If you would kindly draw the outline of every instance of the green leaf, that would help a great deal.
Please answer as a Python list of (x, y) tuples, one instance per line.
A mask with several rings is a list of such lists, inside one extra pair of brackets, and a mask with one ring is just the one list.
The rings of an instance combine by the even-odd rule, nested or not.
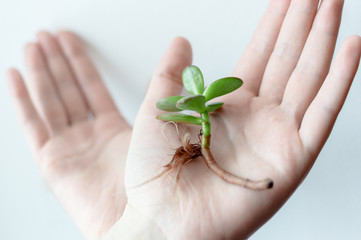
[(207, 109), (207, 112), (211, 112), (214, 111), (223, 106), (224, 103), (222, 102), (212, 102), (214, 103), (210, 103), (206, 105)]
[(189, 93), (194, 95), (201, 94), (203, 93), (204, 89), (204, 81), (203, 76), (199, 68), (193, 65), (191, 65), (187, 67), (183, 70), (182, 77), (184, 87)]
[(177, 102), (176, 107), (183, 110), (190, 110), (195, 111), (201, 113), (205, 112), (207, 110), (205, 104), (205, 97), (202, 95), (193, 95), (195, 96), (190, 96), (184, 97)]
[(227, 77), (229, 78), (225, 78), (219, 79), (210, 84), (205, 90), (203, 94), (205, 97), (206, 102), (212, 99), (229, 93), (236, 90), (237, 89), (242, 86), (243, 82), (241, 79), (234, 77)]
[(180, 111), (182, 110), (176, 107), (176, 103), (182, 98), (185, 96), (172, 96), (170, 97), (163, 98), (157, 101), (156, 105), (158, 109), (166, 111), (175, 112)]
[(181, 123), (189, 124), (202, 125), (203, 120), (201, 119), (203, 118), (195, 117), (190, 115), (179, 113), (162, 113), (156, 116), (157, 119), (167, 121), (171, 121)]

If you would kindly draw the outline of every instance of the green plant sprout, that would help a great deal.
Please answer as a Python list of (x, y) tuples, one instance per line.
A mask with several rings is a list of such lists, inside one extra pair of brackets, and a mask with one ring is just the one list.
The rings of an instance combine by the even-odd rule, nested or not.
[[(261, 190), (273, 188), (273, 181), (269, 179), (258, 181), (254, 181), (236, 176), (226, 171), (220, 166), (216, 162), (213, 157), (210, 150), (211, 136), (211, 127), (209, 113), (214, 111), (222, 107), (224, 103), (220, 102), (206, 103), (217, 97), (233, 92), (242, 86), (243, 82), (240, 78), (232, 77), (222, 78), (215, 81), (205, 88), (204, 85), (204, 79), (201, 71), (197, 66), (191, 65), (184, 69), (182, 75), (182, 79), (185, 90), (192, 95), (188, 96), (172, 96), (161, 99), (156, 103), (157, 108), (169, 112), (159, 114), (156, 118), (160, 120), (169, 121), (186, 124), (201, 125), (200, 144), (191, 144), (189, 140), (182, 146), (177, 149), (170, 164), (165, 165), (166, 169), (162, 173), (151, 180), (159, 177), (167, 173), (176, 167), (180, 167), (177, 177), (177, 185), (182, 167), (196, 158), (202, 156), (204, 159), (208, 168), (225, 181), (229, 183), (237, 185), (254, 190)], [(198, 117), (177, 112), (187, 110), (196, 112), (201, 115)]]

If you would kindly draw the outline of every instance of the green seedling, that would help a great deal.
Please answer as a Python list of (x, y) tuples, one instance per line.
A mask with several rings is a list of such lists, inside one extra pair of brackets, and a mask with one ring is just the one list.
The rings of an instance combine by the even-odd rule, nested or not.
[[(199, 68), (193, 65), (185, 68), (182, 75), (183, 84), (185, 89), (191, 96), (172, 96), (161, 99), (156, 103), (157, 108), (161, 110), (167, 111), (167, 113), (160, 113), (156, 118), (160, 120), (171, 121), (177, 123), (199, 125), (201, 126), (201, 131), (199, 135), (200, 143), (195, 143), (191, 144), (189, 140), (177, 149), (171, 162), (163, 167), (167, 168), (162, 173), (151, 180), (153, 180), (171, 171), (171, 170), (179, 167), (177, 178), (177, 185), (181, 170), (184, 165), (199, 157), (203, 157), (209, 169), (226, 182), (254, 190), (261, 190), (273, 188), (273, 181), (269, 179), (258, 181), (254, 181), (236, 176), (224, 170), (214, 159), (210, 150), (211, 136), (211, 126), (209, 113), (215, 111), (224, 105), (222, 102), (217, 102), (207, 103), (211, 100), (220, 96), (228, 94), (236, 90), (242, 86), (243, 82), (240, 78), (232, 77), (222, 78), (215, 81), (205, 88), (203, 76)], [(199, 114), (199, 117), (181, 113), (177, 113), (184, 110), (193, 111)]]

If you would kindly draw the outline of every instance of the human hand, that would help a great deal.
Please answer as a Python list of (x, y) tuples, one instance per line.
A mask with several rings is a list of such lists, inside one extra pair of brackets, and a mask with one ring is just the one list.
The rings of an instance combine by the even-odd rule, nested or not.
[(45, 32), (39, 32), (37, 43), (28, 43), (25, 49), (26, 64), (29, 82), (28, 86), (30, 95), (19, 72), (14, 69), (10, 69), (7, 74), (10, 88), (18, 114), (25, 131), (40, 170), (50, 188), (76, 222), (87, 239), (99, 239), (114, 223), (122, 215), (126, 201), (124, 185), (124, 166), (131, 134), (131, 128), (121, 116), (90, 59), (86, 54), (81, 42), (74, 34), (64, 31), (55, 36)]
[[(126, 165), (125, 182), (128, 200), (124, 215), (111, 230), (107, 239), (114, 239), (130, 237), (138, 239), (230, 239), (247, 238), (276, 212), (294, 191), (308, 173), (327, 139), (348, 92), (359, 63), (361, 51), (361, 38), (355, 35), (346, 40), (340, 49), (331, 68), (330, 67), (340, 24), (343, 0), (323, 0), (319, 11), (317, 7), (319, 2), (314, 0), (272, 0), (250, 43), (235, 69), (233, 75), (242, 78), (245, 83), (241, 89), (218, 100), (225, 102), (223, 109), (211, 115), (212, 140), (211, 150), (217, 162), (225, 169), (235, 174), (246, 178), (258, 180), (268, 177), (274, 180), (274, 189), (260, 192), (252, 191), (224, 182), (209, 170), (200, 158), (183, 167), (178, 187), (175, 194), (176, 171), (138, 187), (133, 187), (155, 176), (162, 171), (161, 167), (169, 162), (173, 153), (172, 148), (180, 146), (175, 130), (154, 117), (161, 112), (155, 108), (156, 101), (164, 97), (178, 95), (181, 91), (181, 74), (183, 69), (191, 63), (191, 48), (186, 40), (179, 38), (174, 40), (159, 64), (150, 84), (147, 94), (136, 119)], [(185, 132), (189, 132), (194, 143), (201, 128), (179, 125), (181, 138)], [(170, 142), (163, 137), (162, 130)]]

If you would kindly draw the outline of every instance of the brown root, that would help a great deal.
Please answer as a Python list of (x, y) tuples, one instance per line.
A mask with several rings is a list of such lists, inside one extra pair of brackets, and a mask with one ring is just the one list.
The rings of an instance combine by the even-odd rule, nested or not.
[(178, 147), (175, 152), (172, 159), (168, 164), (164, 165), (164, 167), (169, 168), (167, 167), (174, 168), (175, 168), (179, 166), (184, 165), (190, 162), (200, 156), (202, 156), (201, 149), (201, 145), (199, 144), (191, 144), (189, 139), (188, 139), (183, 146)]
[(218, 164), (214, 159), (208, 147), (203, 147), (202, 150), (202, 155), (209, 169), (213, 171), (214, 173), (225, 181), (229, 183), (237, 185), (248, 189), (255, 190), (262, 190), (271, 189), (273, 186), (273, 182), (271, 179), (267, 179), (258, 181), (255, 181), (248, 179), (236, 176), (226, 171), (220, 166)]
[(201, 146), (199, 143), (194, 144), (190, 143), (190, 139), (184, 141), (183, 145), (177, 148), (175, 152), (171, 161), (167, 164), (163, 166), (165, 168), (161, 173), (146, 181), (140, 184), (135, 186), (134, 188), (139, 187), (143, 185), (151, 182), (161, 177), (163, 177), (167, 175), (176, 169), (178, 169), (176, 180), (176, 189), (177, 189), (180, 178), (180, 176), (183, 166), (189, 163), (195, 159), (200, 156), (202, 156), (201, 150)]
[(174, 154), (172, 160), (168, 164), (164, 165), (165, 169), (161, 173), (150, 179), (136, 186), (137, 187), (141, 186), (168, 174), (174, 170), (178, 169), (176, 180), (176, 191), (178, 186), (180, 178), (180, 175), (184, 165), (185, 165), (202, 155), (208, 168), (212, 171), (219, 177), (225, 181), (229, 183), (253, 190), (264, 190), (269, 189), (273, 187), (273, 181), (270, 179), (255, 181), (237, 176), (230, 173), (224, 170), (214, 159), (209, 147), (205, 146), (202, 147), (200, 143), (190, 143), (190, 138), (184, 141), (183, 145), (177, 148)]

